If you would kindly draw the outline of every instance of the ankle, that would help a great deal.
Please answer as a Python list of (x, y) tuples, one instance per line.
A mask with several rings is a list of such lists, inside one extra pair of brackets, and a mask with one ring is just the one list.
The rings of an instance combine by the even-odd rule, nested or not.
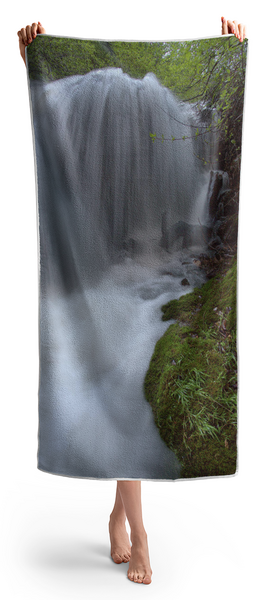
[(126, 520), (126, 516), (124, 512), (122, 512), (112, 511), (112, 512), (110, 515), (109, 521), (112, 522), (119, 523), (122, 525), (124, 525)]
[(139, 544), (147, 541), (147, 535), (146, 531), (143, 526), (143, 528), (139, 528), (134, 530), (131, 530), (131, 540), (132, 544)]

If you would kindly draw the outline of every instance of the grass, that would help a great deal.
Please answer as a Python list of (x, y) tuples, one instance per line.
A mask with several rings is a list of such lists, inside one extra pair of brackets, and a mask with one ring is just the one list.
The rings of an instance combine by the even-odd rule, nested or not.
[(163, 440), (176, 455), (181, 465), (181, 477), (194, 477), (233, 474), (236, 470), (237, 448), (237, 357), (236, 334), (236, 292), (237, 264), (234, 256), (225, 270), (198, 288), (176, 300), (171, 301), (162, 307), (163, 319), (175, 319), (175, 323), (171, 325), (156, 345), (144, 383), (145, 395), (152, 408), (155, 420)]

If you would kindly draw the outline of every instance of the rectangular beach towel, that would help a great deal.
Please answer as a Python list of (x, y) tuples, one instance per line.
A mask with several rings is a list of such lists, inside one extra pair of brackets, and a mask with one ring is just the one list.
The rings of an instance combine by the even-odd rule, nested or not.
[(168, 480), (231, 475), (237, 471), (237, 258), (240, 168), (247, 40), (241, 43), (232, 35), (186, 41), (143, 42), (105, 41), (38, 35), (26, 51), (36, 165), (39, 267), (39, 408), (38, 469), (49, 473), (79, 478)]

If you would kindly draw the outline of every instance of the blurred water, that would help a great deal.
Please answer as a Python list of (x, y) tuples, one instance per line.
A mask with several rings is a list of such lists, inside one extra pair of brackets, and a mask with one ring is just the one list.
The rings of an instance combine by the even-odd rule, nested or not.
[[(164, 444), (154, 423), (151, 409), (144, 397), (143, 382), (156, 342), (171, 323), (161, 321), (161, 305), (204, 282), (205, 278), (192, 261), (193, 254), (205, 248), (208, 221), (207, 198), (210, 174), (197, 156), (206, 152), (204, 139), (195, 138), (193, 126), (201, 123), (193, 107), (180, 102), (150, 74), (136, 81), (118, 69), (109, 68), (49, 83), (31, 82), (38, 179), (40, 278), (40, 358), (38, 467), (46, 471), (79, 477), (165, 479), (179, 477), (179, 466), (174, 454)], [(179, 141), (151, 142), (150, 132), (166, 138), (177, 137)], [(188, 277), (191, 287), (181, 288), (182, 277)], [(190, 140), (180, 139), (190, 133)]]

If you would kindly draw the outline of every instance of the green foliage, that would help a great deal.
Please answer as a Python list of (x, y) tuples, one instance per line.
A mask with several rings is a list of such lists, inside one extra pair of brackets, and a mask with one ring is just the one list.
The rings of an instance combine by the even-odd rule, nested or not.
[[(188, 374), (184, 381), (178, 380), (176, 387), (172, 393), (172, 396), (177, 399), (177, 412), (181, 418), (182, 430), (181, 440), (187, 450), (191, 451), (191, 447), (188, 442), (188, 438), (192, 439), (198, 435), (202, 437), (211, 436), (218, 440), (216, 427), (210, 423), (210, 417), (214, 417), (206, 410), (205, 403), (207, 395), (204, 389), (204, 384), (207, 374), (194, 368)], [(200, 401), (201, 405), (196, 410), (196, 400)]]
[(180, 299), (171, 301), (162, 307), (163, 318), (176, 320), (157, 343), (145, 378), (144, 387), (146, 397), (152, 408), (156, 424), (163, 440), (176, 455), (181, 464), (181, 477), (191, 477), (232, 474), (236, 469), (237, 401), (237, 358), (236, 335), (236, 260), (233, 258), (227, 271), (211, 279), (200, 288), (195, 288), (191, 293), (183, 295)]
[[(205, 135), (213, 130), (218, 132), (220, 144), (224, 144), (224, 153), (221, 145), (219, 153), (223, 168), (228, 170), (227, 165), (240, 153), (241, 141), (241, 128), (243, 109), (245, 71), (246, 65), (247, 39), (242, 44), (234, 37), (223, 37), (180, 42), (123, 42), (119, 41), (105, 42), (43, 35), (37, 37), (27, 48), (27, 55), (30, 79), (37, 79), (48, 81), (77, 74), (85, 74), (91, 70), (109, 67), (118, 67), (133, 77), (142, 78), (149, 72), (154, 73), (162, 85), (166, 86), (181, 100), (195, 103), (202, 110), (206, 107), (215, 108), (218, 114), (218, 120), (205, 129), (198, 128), (188, 135), (175, 138), (170, 130), (170, 136), (163, 138), (155, 132), (150, 134), (152, 142), (171, 142), (204, 136), (204, 143), (208, 143)], [(198, 156), (201, 161), (206, 162), (202, 156)]]
[(116, 66), (115, 58), (108, 45), (104, 42), (84, 40), (69, 38), (60, 38), (46, 35), (38, 36), (27, 48), (27, 59), (30, 79), (46, 81), (50, 81), (78, 74), (82, 75), (92, 70), (112, 66)]
[[(187, 140), (191, 137), (204, 136), (204, 143), (209, 144), (206, 134), (212, 131), (217, 132), (220, 145), (219, 155), (223, 168), (227, 170), (230, 164), (240, 152), (241, 144), (241, 127), (242, 123), (247, 46), (247, 39), (242, 44), (234, 37), (218, 37), (220, 38), (178, 42), (139, 42), (135, 43), (123, 42), (115, 42), (111, 44), (119, 63), (125, 71), (134, 77), (141, 78), (148, 72), (153, 72), (162, 84), (170, 89), (178, 97), (183, 101), (194, 102), (202, 110), (207, 107), (216, 109), (218, 116), (217, 120), (207, 127), (205, 131), (197, 128), (194, 132), (176, 139), (171, 133), (165, 141)], [(163, 142), (162, 138), (155, 132), (150, 134), (153, 144), (156, 140)], [(203, 163), (207, 164), (203, 156), (197, 156)]]

